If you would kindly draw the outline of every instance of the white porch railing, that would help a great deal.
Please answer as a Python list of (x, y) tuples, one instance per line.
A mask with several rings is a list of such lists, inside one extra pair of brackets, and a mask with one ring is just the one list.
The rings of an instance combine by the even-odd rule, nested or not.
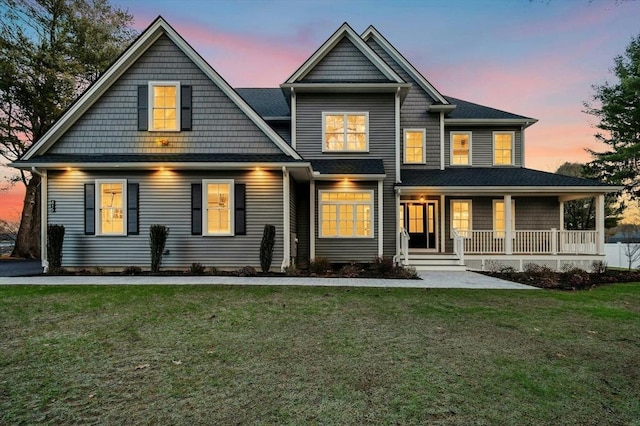
[[(573, 231), (550, 229), (552, 230), (520, 230), (512, 231), (511, 253), (516, 254), (598, 254), (598, 231)], [(454, 231), (454, 251), (457, 255), (460, 247), (467, 253), (506, 253), (505, 240), (505, 231), (478, 230), (458, 232)], [(463, 243), (456, 243), (456, 236), (463, 240)]]
[(453, 234), (454, 252), (458, 259), (458, 263), (461, 265), (464, 265), (465, 242), (465, 238), (458, 233), (454, 228), (452, 231)]
[(406, 229), (402, 227), (400, 234), (401, 251), (402, 265), (406, 266), (409, 265), (409, 243), (410, 237)]

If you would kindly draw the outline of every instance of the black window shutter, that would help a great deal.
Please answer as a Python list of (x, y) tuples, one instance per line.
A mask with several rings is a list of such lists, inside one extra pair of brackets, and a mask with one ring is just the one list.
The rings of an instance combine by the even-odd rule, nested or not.
[(192, 110), (191, 106), (192, 90), (191, 86), (186, 85), (181, 87), (181, 96), (180, 100), (181, 104), (181, 130), (186, 131), (191, 130), (192, 124)]
[(127, 235), (139, 235), (139, 183), (127, 183)]
[(142, 131), (146, 131), (149, 129), (148, 118), (148, 85), (138, 85), (138, 130)]
[(234, 188), (235, 218), (235, 235), (246, 235), (246, 184), (235, 184)]
[(84, 226), (86, 235), (95, 235), (95, 184), (91, 183), (92, 184), (84, 184)]
[(192, 235), (202, 235), (202, 185), (199, 183), (195, 183), (191, 185), (191, 231)]

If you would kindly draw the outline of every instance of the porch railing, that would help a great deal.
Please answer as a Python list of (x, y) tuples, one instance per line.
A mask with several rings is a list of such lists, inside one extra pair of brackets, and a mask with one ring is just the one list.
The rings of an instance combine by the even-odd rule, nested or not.
[[(511, 253), (516, 254), (598, 254), (598, 231), (573, 231), (550, 229), (552, 230), (516, 230), (511, 233), (512, 240)], [(506, 253), (505, 231), (482, 230), (462, 231), (454, 232), (454, 252), (458, 253), (459, 248), (463, 247), (464, 253)], [(463, 241), (456, 243), (456, 235)]]
[(454, 228), (453, 232), (454, 254), (457, 256), (459, 265), (464, 265), (464, 257), (465, 249), (464, 244), (465, 238), (461, 235)]

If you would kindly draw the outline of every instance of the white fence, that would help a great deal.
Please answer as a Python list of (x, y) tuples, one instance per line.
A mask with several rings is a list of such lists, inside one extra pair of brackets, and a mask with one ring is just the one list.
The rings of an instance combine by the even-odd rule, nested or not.
[[(605, 243), (605, 260), (608, 266), (617, 267), (628, 268), (628, 263), (629, 259), (625, 254), (625, 243)], [(631, 268), (640, 268), (640, 261), (635, 261)], [(640, 245), (640, 243), (633, 245), (637, 246)]]

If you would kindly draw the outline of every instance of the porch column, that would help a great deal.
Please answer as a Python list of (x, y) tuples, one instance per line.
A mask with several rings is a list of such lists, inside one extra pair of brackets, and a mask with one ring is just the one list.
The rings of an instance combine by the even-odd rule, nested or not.
[(378, 215), (377, 213), (378, 219), (378, 256), (381, 257), (383, 256), (383, 221), (383, 182), (381, 179), (378, 183)]
[(596, 196), (596, 212), (595, 217), (597, 236), (597, 247), (596, 247), (598, 255), (604, 255), (605, 225), (605, 198), (604, 194), (600, 194)]
[(440, 252), (445, 253), (446, 249), (445, 222), (446, 218), (445, 214), (446, 210), (445, 201), (445, 195), (441, 193), (440, 198)]
[(315, 181), (311, 180), (310, 183), (310, 244), (310, 255), (309, 261), (313, 260), (315, 257)]
[(401, 243), (400, 240), (400, 217), (399, 213), (400, 201), (400, 195), (398, 187), (395, 191), (395, 225), (396, 247), (396, 254), (395, 258), (399, 260), (400, 254)]
[(513, 253), (513, 249), (512, 240), (513, 236), (512, 227), (512, 214), (511, 195), (504, 195), (504, 203), (505, 225), (505, 242), (504, 244), (505, 254), (510, 255)]
[(290, 187), (289, 172), (283, 165), (282, 169), (283, 191), (283, 255), (283, 259), (281, 267), (281, 272), (284, 272), (286, 267), (290, 266), (291, 252), (291, 240), (290, 203)]
[(561, 231), (564, 230), (565, 225), (564, 222), (564, 212), (565, 202), (561, 200), (560, 201), (559, 207), (560, 207), (559, 211), (560, 219), (559, 228)]

